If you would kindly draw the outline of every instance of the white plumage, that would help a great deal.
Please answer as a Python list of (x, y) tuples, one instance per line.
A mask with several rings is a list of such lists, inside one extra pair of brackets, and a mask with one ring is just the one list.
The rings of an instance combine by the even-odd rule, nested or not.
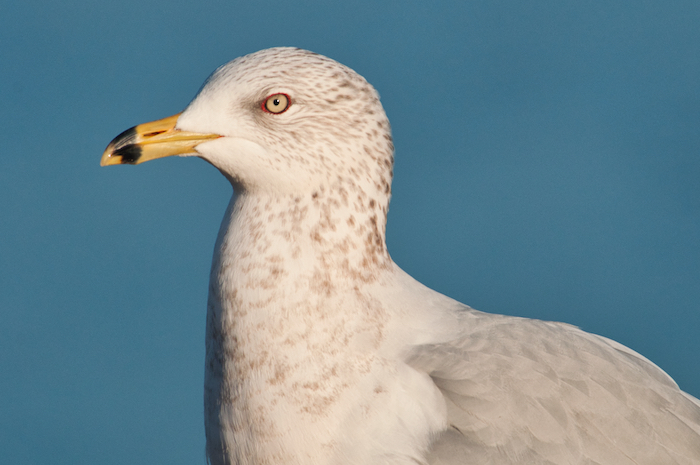
[[(700, 464), (700, 402), (679, 389), (665, 373), (640, 355), (614, 342), (565, 324), (486, 314), (474, 310), (421, 285), (392, 263), (384, 242), (393, 160), (390, 127), (376, 92), (360, 75), (328, 58), (299, 49), (275, 48), (242, 57), (218, 69), (175, 123), (175, 133), (208, 135), (188, 151), (215, 165), (232, 183), (237, 193), (227, 209), (215, 247), (207, 315), (205, 399), (206, 450), (211, 464), (649, 464)], [(112, 144), (102, 161), (115, 156), (115, 162), (138, 162), (138, 156)], [(264, 106), (275, 94), (290, 101), (286, 111)], [(129, 150), (142, 143), (130, 140)]]

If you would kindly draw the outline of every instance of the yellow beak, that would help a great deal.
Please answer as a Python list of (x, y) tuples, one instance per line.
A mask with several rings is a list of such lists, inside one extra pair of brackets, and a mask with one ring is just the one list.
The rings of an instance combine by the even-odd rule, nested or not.
[(135, 126), (121, 133), (107, 147), (101, 159), (101, 166), (124, 164), (138, 164), (146, 161), (173, 155), (191, 154), (196, 153), (194, 148), (201, 143), (222, 136), (215, 134), (205, 134), (183, 131), (174, 128), (180, 114), (176, 114), (167, 118)]

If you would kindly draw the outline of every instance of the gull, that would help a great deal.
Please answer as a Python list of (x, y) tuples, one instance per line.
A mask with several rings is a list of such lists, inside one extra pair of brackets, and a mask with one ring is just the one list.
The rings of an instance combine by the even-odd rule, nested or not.
[(612, 464), (618, 465), (700, 464), (700, 401), (680, 389), (666, 373), (638, 353), (609, 339), (582, 331), (568, 324), (482, 313), (422, 285), (393, 263), (384, 240), (395, 156), (390, 126), (376, 91), (361, 75), (331, 59), (305, 50), (284, 47), (264, 50), (234, 60), (216, 70), (182, 113), (126, 130), (111, 142), (102, 158), (101, 165), (134, 164), (171, 155), (197, 156), (214, 165), (235, 189), (216, 239), (207, 304), (204, 405), (207, 458), (211, 464), (463, 464)]

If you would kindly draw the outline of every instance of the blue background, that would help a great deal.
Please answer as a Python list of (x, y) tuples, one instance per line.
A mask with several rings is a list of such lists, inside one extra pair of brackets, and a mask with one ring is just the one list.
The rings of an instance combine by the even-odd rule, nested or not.
[(325, 54), (359, 71), (378, 89), (392, 124), (397, 154), (388, 233), (389, 250), (397, 263), (425, 284), (483, 311), (565, 321), (624, 343), (661, 365), (688, 392), (700, 397), (700, 73), (700, 3), (691, 1), (485, 1), (301, 2), (65, 1), (22, 1), (0, 5), (0, 463), (204, 464), (202, 401), (204, 319), (208, 273), (214, 240), (231, 188), (215, 169), (200, 160), (171, 158), (133, 167), (99, 168), (99, 159), (107, 143), (125, 128), (180, 112), (214, 68), (240, 55), (277, 45), (297, 46)]

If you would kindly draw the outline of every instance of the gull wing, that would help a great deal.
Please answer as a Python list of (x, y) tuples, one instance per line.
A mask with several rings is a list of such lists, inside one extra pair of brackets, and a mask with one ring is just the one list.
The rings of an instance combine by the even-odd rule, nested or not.
[(571, 325), (480, 313), (467, 308), (461, 319), (464, 329), (461, 337), (448, 343), (421, 345), (412, 352), (409, 365), (428, 373), (442, 393), (447, 407), (449, 427), (435, 438), (427, 458), (428, 463), (437, 465), (478, 464), (650, 464), (700, 464), (700, 401), (681, 391), (666, 373), (641, 355), (609, 339), (584, 332)]

